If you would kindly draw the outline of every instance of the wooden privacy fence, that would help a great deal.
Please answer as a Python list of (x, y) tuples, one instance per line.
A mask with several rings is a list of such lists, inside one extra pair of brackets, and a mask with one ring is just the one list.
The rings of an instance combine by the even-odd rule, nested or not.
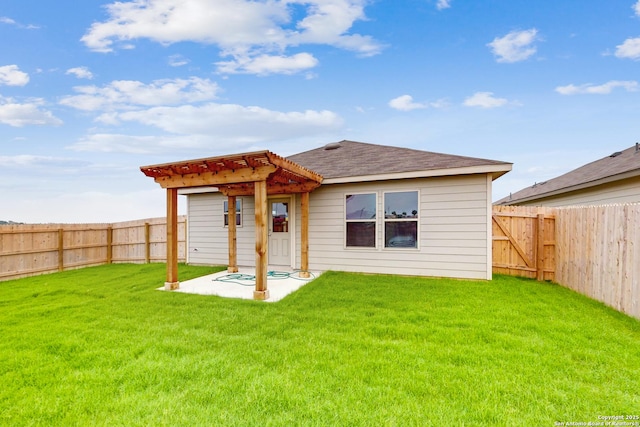
[(531, 207), (494, 206), (492, 219), (493, 233), (493, 273), (523, 276), (540, 280), (555, 280), (556, 256), (556, 239), (554, 210), (547, 208)]
[(519, 207), (493, 206), (493, 273), (516, 275), (554, 281), (627, 314), (640, 319), (640, 204), (613, 205), (553, 208), (543, 207)]
[(560, 284), (604, 303), (620, 311), (640, 319), (640, 204), (616, 205), (560, 208), (556, 210), (557, 250), (556, 282)]
[[(107, 224), (72, 224), (0, 225), (0, 280), (4, 280), (88, 266), (122, 262), (135, 263), (166, 262), (166, 217)], [(186, 218), (180, 216), (178, 226), (179, 252), (179, 260), (184, 261), (186, 252)]]

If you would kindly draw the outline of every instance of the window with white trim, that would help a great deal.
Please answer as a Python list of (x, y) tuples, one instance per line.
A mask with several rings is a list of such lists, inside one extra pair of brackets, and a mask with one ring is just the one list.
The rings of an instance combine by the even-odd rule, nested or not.
[(384, 244), (385, 248), (418, 248), (419, 197), (418, 191), (406, 191), (404, 192), (388, 192), (384, 193)]
[(377, 197), (376, 193), (367, 193), (365, 194), (346, 194), (345, 205), (346, 237), (346, 247), (355, 247), (376, 248)]
[[(236, 199), (236, 226), (242, 226), (242, 199), (237, 198), (239, 199)], [(224, 221), (224, 226), (228, 228), (229, 222), (228, 201), (224, 201), (223, 211)]]

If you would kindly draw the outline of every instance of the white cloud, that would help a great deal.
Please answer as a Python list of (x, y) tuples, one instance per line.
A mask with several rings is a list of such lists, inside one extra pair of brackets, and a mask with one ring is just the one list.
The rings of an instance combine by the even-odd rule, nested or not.
[(632, 7), (636, 15), (640, 17), (640, 0), (638, 0)]
[(147, 85), (141, 82), (124, 80), (112, 82), (104, 87), (90, 86), (78, 86), (73, 89), (80, 94), (65, 97), (61, 100), (60, 104), (87, 111), (118, 109), (125, 109), (138, 106), (172, 105), (187, 102), (197, 102), (215, 99), (219, 89), (217, 84), (209, 80), (196, 77), (192, 77), (188, 79), (157, 80)]
[(300, 53), (289, 57), (283, 56), (273, 56), (264, 54), (254, 57), (247, 56), (239, 57), (232, 61), (224, 61), (216, 63), (219, 72), (231, 74), (240, 73), (264, 75), (276, 73), (279, 74), (294, 74), (300, 71), (312, 68), (318, 64), (318, 60), (312, 55), (307, 53)]
[(77, 67), (68, 69), (65, 74), (70, 75), (68, 74), (73, 75), (81, 79), (87, 79), (91, 80), (94, 77), (92, 73), (87, 67), (83, 66), (81, 67)]
[(123, 41), (128, 43), (133, 39), (147, 38), (160, 43), (169, 44), (184, 41), (191, 41), (210, 44), (218, 44), (225, 48), (240, 45), (249, 46), (254, 44), (271, 43), (280, 43), (285, 36), (285, 31), (277, 24), (284, 23), (288, 20), (286, 5), (279, 2), (251, 2), (244, 0), (137, 0), (129, 2), (116, 2), (105, 6), (110, 17), (107, 21), (94, 23), (81, 40), (92, 50), (106, 52), (114, 50), (114, 42)]
[(32, 99), (28, 102), (24, 103), (18, 103), (11, 98), (5, 98), (0, 95), (0, 124), (5, 124), (14, 127), (22, 127), (28, 125), (51, 125), (55, 126), (60, 125), (64, 123), (49, 111), (40, 108), (44, 105), (44, 100), (40, 99)]
[(117, 117), (120, 121), (131, 121), (155, 127), (174, 134), (200, 134), (241, 141), (262, 141), (273, 137), (283, 138), (289, 135), (302, 135), (333, 130), (342, 126), (343, 121), (338, 115), (330, 111), (322, 111), (308, 110), (301, 112), (282, 112), (254, 106), (247, 107), (233, 104), (219, 104), (212, 103), (201, 106), (186, 105), (177, 107), (157, 107), (141, 111), (134, 111), (119, 113)]
[(133, 154), (146, 154), (173, 151), (176, 149), (195, 148), (202, 146), (201, 138), (197, 136), (140, 136), (120, 134), (98, 133), (85, 136), (72, 145), (65, 148), (77, 151), (102, 152), (117, 152)]
[[(364, 8), (367, 0), (302, 0), (280, 1), (218, 0), (137, 0), (129, 2), (115, 2), (106, 6), (110, 18), (103, 22), (94, 23), (81, 39), (93, 51), (106, 52), (128, 45), (134, 40), (144, 38), (163, 44), (169, 44), (186, 41), (216, 45), (221, 48), (222, 56), (231, 56), (234, 60), (229, 63), (222, 63), (224, 70), (251, 72), (249, 67), (243, 67), (243, 62), (254, 63), (256, 58), (296, 58), (298, 66), (303, 58), (304, 67), (283, 66), (282, 61), (261, 62), (256, 68), (261, 73), (290, 72), (310, 67), (309, 54), (305, 57), (285, 55), (286, 48), (309, 44), (323, 44), (354, 51), (363, 56), (376, 55), (383, 47), (370, 36), (348, 33), (354, 23), (365, 19)], [(270, 72), (265, 68), (270, 65), (274, 66)]]
[(38, 26), (29, 24), (30, 25), (24, 25), (19, 23), (13, 19), (12, 19), (8, 17), (0, 16), (0, 24), (5, 24), (14, 26), (21, 29), (36, 29), (40, 28)]
[(409, 95), (403, 95), (389, 101), (388, 105), (392, 108), (402, 111), (410, 111), (416, 109), (423, 109), (428, 106), (422, 103), (417, 103), (413, 101), (413, 97)]
[(429, 107), (441, 109), (439, 108), (446, 108), (450, 106), (450, 102), (445, 98), (442, 98), (435, 101), (430, 102), (428, 103)]
[(175, 54), (177, 55), (172, 55), (168, 58), (168, 62), (170, 66), (177, 67), (183, 66), (188, 64), (190, 61), (182, 56), (183, 55)]
[(534, 28), (529, 30), (519, 31), (513, 31), (502, 37), (496, 37), (492, 42), (487, 44), (491, 49), (493, 53), (497, 58), (497, 62), (511, 63), (525, 60), (535, 54), (536, 48), (533, 44), (537, 39), (537, 30)]
[(627, 58), (635, 60), (640, 60), (640, 37), (636, 38), (631, 38), (627, 39), (620, 45), (616, 46), (615, 56), (619, 58)]
[(4, 66), (0, 66), (0, 85), (17, 86), (25, 86), (29, 81), (29, 75), (19, 70), (19, 67), (16, 65), (8, 65)]
[(438, 0), (437, 3), (436, 8), (439, 10), (441, 10), (452, 7), (451, 6), (451, 0)]
[(445, 99), (440, 99), (435, 101), (427, 102), (414, 102), (413, 97), (409, 95), (403, 95), (389, 101), (388, 105), (392, 108), (402, 111), (409, 111), (417, 109), (434, 108), (445, 108), (450, 105), (449, 101)]
[(151, 153), (191, 149), (219, 151), (225, 147), (238, 152), (238, 146), (293, 139), (325, 134), (341, 129), (344, 121), (337, 114), (327, 111), (280, 112), (258, 107), (245, 107), (240, 105), (211, 103), (203, 106), (156, 107), (146, 110), (111, 113), (101, 121), (105, 123), (131, 122), (153, 127), (169, 133), (169, 135), (151, 136), (135, 136), (105, 133), (89, 135), (79, 140), (68, 148), (80, 151)]
[(468, 98), (464, 101), (463, 105), (470, 107), (493, 108), (504, 106), (508, 103), (508, 99), (494, 97), (492, 92), (476, 92), (475, 94)]
[(75, 159), (50, 156), (28, 155), (15, 155), (13, 156), (0, 156), (0, 167), (13, 168), (38, 167), (40, 172), (42, 167), (55, 168), (81, 167), (85, 166), (89, 163), (87, 162)]
[(629, 92), (633, 92), (638, 91), (638, 82), (634, 81), (620, 81), (614, 80), (601, 85), (585, 84), (577, 86), (572, 84), (557, 87), (555, 91), (563, 95), (588, 94), (610, 94), (615, 88), (620, 87)]
[(287, 32), (284, 44), (291, 46), (308, 43), (330, 45), (357, 52), (364, 56), (371, 56), (379, 53), (382, 47), (371, 37), (358, 34), (348, 34), (349, 29), (353, 26), (354, 22), (366, 19), (364, 12), (364, 5), (368, 2), (365, 0), (295, 0), (291, 2), (307, 6), (307, 16), (295, 24), (296, 30)]

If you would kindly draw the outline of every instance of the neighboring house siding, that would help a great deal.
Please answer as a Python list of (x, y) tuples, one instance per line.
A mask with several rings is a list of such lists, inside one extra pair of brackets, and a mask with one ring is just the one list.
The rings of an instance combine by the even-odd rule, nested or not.
[(553, 197), (540, 198), (532, 201), (517, 203), (518, 205), (529, 206), (543, 206), (556, 207), (572, 205), (597, 205), (623, 203), (636, 203), (640, 202), (640, 177), (636, 177), (621, 181), (613, 182), (582, 190), (566, 193)]
[[(491, 179), (484, 175), (457, 176), (365, 183), (324, 185), (310, 195), (309, 244), (309, 261), (311, 270), (335, 270), (361, 272), (487, 279), (491, 279), (490, 220)], [(223, 202), (226, 198), (219, 193), (189, 195), (189, 262), (196, 264), (213, 264), (226, 265), (228, 261), (227, 229), (222, 226)], [(419, 190), (419, 249), (384, 249), (383, 193), (391, 191), (412, 191)], [(377, 192), (377, 248), (345, 248), (345, 196), (349, 194)], [(238, 265), (255, 265), (255, 250), (254, 205), (252, 197), (243, 197), (243, 226), (238, 229)], [(300, 196), (294, 196), (295, 240), (296, 238), (295, 266), (300, 267)]]

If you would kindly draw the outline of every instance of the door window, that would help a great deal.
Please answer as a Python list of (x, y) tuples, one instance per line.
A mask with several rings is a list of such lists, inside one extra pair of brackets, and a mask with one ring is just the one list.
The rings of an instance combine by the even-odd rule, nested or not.
[(289, 232), (289, 202), (272, 202), (271, 206), (272, 212), (272, 232), (276, 233), (281, 232)]

